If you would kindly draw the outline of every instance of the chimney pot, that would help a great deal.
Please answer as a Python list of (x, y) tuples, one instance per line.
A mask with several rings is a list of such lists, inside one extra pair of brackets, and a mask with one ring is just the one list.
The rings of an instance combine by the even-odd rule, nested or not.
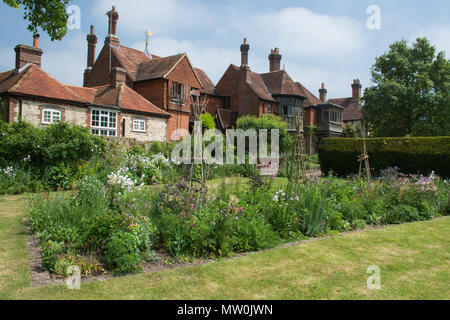
[(273, 48), (275, 49), (271, 49), (271, 53), (269, 56), (270, 73), (271, 72), (273, 72), (280, 71), (281, 65), (282, 56), (280, 54), (279, 48)]
[(33, 47), (39, 48), (39, 41), (40, 35), (37, 33), (33, 35)]
[(327, 100), (327, 94), (328, 90), (325, 88), (325, 84), (323, 83), (322, 82), (321, 89), (319, 89), (319, 96), (320, 96), (319, 98), (321, 102), (325, 103)]
[(361, 96), (362, 86), (359, 79), (354, 79), (352, 86), (352, 96), (353, 100), (359, 103)]
[(241, 46), (240, 48), (241, 52), (241, 67), (244, 68), (248, 68), (248, 54), (250, 47), (250, 46), (247, 42), (247, 38), (244, 38), (244, 42)]

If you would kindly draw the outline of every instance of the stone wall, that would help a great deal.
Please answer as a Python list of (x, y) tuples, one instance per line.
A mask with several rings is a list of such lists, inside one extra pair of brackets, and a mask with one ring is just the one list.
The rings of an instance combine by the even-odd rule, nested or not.
[(67, 122), (75, 124), (82, 126), (86, 126), (86, 121), (88, 110), (87, 108), (61, 104), (47, 103), (24, 99), (22, 103), (22, 120), (33, 124), (38, 126), (42, 124), (42, 113), (44, 109), (50, 109), (57, 110), (61, 111), (61, 117), (63, 122)]
[[(167, 119), (143, 116), (139, 116), (127, 113), (122, 113), (122, 119), (125, 120), (125, 137), (135, 140), (142, 143), (159, 141), (163, 142), (167, 141)], [(137, 132), (133, 130), (133, 120), (146, 120), (146, 132)]]

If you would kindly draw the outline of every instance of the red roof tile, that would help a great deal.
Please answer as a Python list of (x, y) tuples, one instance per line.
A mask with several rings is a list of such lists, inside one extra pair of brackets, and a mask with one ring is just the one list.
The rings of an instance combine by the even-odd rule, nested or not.
[(30, 65), (16, 74), (15, 71), (8, 72), (6, 76), (2, 76), (3, 80), (0, 84), (0, 92), (4, 92), (28, 95), (75, 102), (80, 103), (85, 103), (86, 101), (78, 95), (73, 92), (67, 87), (46, 73), (40, 68), (34, 65)]
[(269, 91), (273, 95), (289, 95), (300, 96), (304, 97), (304, 96), (297, 87), (294, 82), (285, 70), (281, 70), (279, 71), (262, 74), (260, 74), (265, 84)]
[(307, 99), (304, 100), (304, 107), (308, 107), (317, 105), (323, 103), (318, 98), (299, 82), (296, 82), (297, 89), (301, 92), (302, 96), (303, 96)]
[(328, 102), (331, 103), (344, 107), (343, 118), (344, 121), (357, 121), (362, 119), (363, 117), (362, 110), (360, 106), (356, 103), (352, 97), (347, 98), (329, 99)]
[(141, 63), (138, 67), (135, 81), (149, 80), (162, 78), (166, 76), (169, 72), (180, 60), (186, 56), (186, 54), (178, 54), (172, 56), (156, 59), (146, 61), (148, 62)]
[(119, 107), (123, 110), (127, 111), (145, 113), (160, 117), (169, 118), (170, 114), (162, 110), (137, 93), (137, 92), (127, 86), (127, 85), (123, 83), (118, 86), (119, 87), (107, 86), (96, 87), (97, 91), (94, 98), (93, 103), (94, 104), (105, 106), (115, 106)]
[(195, 70), (203, 86), (202, 90), (201, 88), (201, 93), (212, 95), (220, 95), (220, 94), (215, 87), (215, 86), (206, 73), (206, 72), (201, 69), (197, 68), (195, 68)]
[[(128, 76), (134, 81), (136, 81), (136, 77), (138, 69), (139, 64), (151, 61), (150, 59), (144, 52), (134, 49), (122, 45), (118, 48), (113, 48), (112, 51), (119, 61), (122, 67), (127, 70)], [(159, 58), (159, 57), (151, 55), (154, 58)]]

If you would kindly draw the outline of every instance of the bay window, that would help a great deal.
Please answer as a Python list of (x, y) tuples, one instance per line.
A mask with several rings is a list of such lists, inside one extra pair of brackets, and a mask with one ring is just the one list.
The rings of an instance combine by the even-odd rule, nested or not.
[(92, 134), (97, 135), (111, 137), (117, 137), (117, 124), (118, 112), (114, 111), (109, 111), (97, 109), (91, 109), (91, 124)]

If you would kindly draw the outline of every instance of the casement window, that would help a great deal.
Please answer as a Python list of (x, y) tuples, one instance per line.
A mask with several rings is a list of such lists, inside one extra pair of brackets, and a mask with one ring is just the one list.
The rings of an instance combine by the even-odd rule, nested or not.
[(49, 124), (61, 122), (61, 111), (52, 109), (44, 109), (42, 112), (42, 124)]
[(342, 123), (342, 112), (336, 111), (331, 111), (330, 114), (330, 121), (333, 122), (338, 123)]
[(111, 137), (117, 137), (117, 124), (118, 112), (114, 111), (108, 111), (96, 109), (91, 109), (91, 124), (92, 134), (97, 135)]
[(272, 114), (272, 105), (270, 104), (268, 104), (267, 108), (267, 112), (268, 114)]
[(187, 88), (183, 85), (178, 83), (172, 83), (172, 100), (179, 102), (181, 102), (184, 100), (185, 94), (185, 88)]
[(137, 119), (138, 120), (133, 120), (133, 131), (138, 132), (146, 133), (146, 122), (145, 120), (141, 120)]

